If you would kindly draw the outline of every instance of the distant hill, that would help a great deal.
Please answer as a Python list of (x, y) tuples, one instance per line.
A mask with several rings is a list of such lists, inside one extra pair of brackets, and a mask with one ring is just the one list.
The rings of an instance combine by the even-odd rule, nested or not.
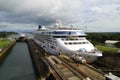
[(5, 38), (9, 36), (9, 35), (16, 34), (18, 33), (12, 32), (8, 32), (2, 31), (4, 32), (0, 32), (0, 36), (1, 38)]
[(87, 35), (87, 39), (94, 43), (98, 43), (105, 44), (103, 43), (107, 40), (116, 40), (120, 41), (120, 32), (90, 32), (86, 33)]

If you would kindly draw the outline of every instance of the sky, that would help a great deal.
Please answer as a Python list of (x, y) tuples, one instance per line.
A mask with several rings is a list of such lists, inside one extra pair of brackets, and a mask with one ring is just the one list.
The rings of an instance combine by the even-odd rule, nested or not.
[(37, 29), (39, 24), (45, 26), (52, 25), (55, 23), (56, 19), (60, 19), (64, 26), (65, 25), (73, 25), (78, 27), (89, 32), (120, 32), (120, 0), (0, 0), (0, 31), (32, 31), (36, 29)]

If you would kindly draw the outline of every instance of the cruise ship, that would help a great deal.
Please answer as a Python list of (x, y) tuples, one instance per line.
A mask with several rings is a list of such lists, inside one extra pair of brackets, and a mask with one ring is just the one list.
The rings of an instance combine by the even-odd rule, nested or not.
[(84, 31), (76, 27), (72, 26), (63, 26), (60, 21), (57, 21), (55, 25), (56, 26), (51, 26), (47, 27), (39, 25), (38, 30), (34, 32), (34, 41), (44, 49), (47, 53), (55, 55), (59, 54), (63, 53), (61, 54), (71, 55), (77, 53), (79, 53), (80, 56), (85, 58), (87, 62), (92, 62), (96, 60), (98, 56), (99, 57), (102, 56), (102, 53), (91, 44), (86, 38), (87, 35), (83, 32)]

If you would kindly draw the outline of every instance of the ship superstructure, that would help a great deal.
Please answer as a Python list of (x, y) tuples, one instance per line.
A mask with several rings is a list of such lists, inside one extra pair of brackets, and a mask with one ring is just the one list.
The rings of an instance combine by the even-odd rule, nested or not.
[(67, 27), (69, 26), (62, 26), (60, 22), (58, 23), (56, 23), (56, 25), (52, 27), (43, 27), (39, 25), (39, 26), (38, 30), (34, 32), (34, 41), (42, 47), (47, 52), (50, 54), (56, 54), (54, 55), (62, 53), (63, 54), (71, 55), (75, 53), (79, 53), (79, 57), (80, 56), (85, 58), (87, 62), (93, 62), (97, 57), (102, 56), (102, 53), (93, 46), (86, 38), (86, 34), (81, 29), (73, 27), (74, 26)]

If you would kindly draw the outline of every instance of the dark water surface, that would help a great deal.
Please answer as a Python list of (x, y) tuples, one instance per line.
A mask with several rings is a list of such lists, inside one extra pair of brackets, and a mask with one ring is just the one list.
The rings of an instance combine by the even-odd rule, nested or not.
[(30, 58), (30, 57), (27, 45), (26, 44), (26, 43), (21, 42), (23, 43), (18, 42), (20, 43), (16, 43), (16, 44), (10, 52), (9, 54), (4, 61), (0, 66), (0, 80), (36, 80), (36, 75), (33, 67), (32, 62)]

